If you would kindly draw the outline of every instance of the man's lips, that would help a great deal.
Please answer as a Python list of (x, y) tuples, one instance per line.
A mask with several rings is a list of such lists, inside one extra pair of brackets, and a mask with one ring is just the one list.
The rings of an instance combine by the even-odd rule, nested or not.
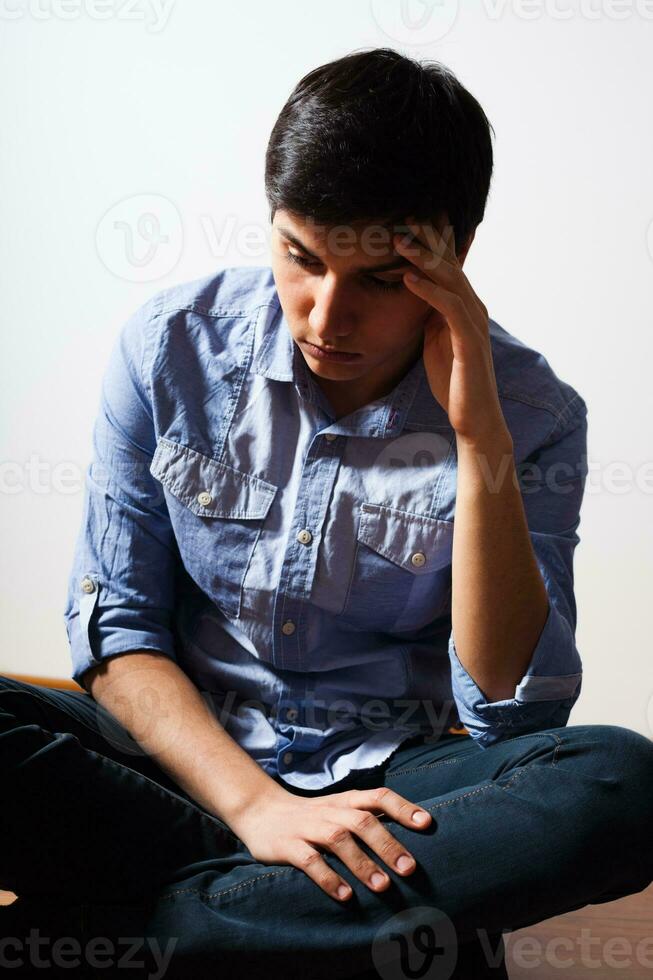
[(338, 350), (327, 349), (311, 343), (305, 340), (305, 343), (310, 353), (314, 352), (317, 356), (350, 359), (360, 356), (360, 354), (356, 352), (350, 352)]

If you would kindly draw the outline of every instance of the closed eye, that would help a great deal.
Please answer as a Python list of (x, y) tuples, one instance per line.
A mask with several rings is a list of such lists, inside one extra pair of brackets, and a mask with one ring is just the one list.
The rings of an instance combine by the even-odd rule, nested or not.
[[(405, 288), (404, 280), (388, 281), (382, 280), (372, 276), (365, 277), (367, 283), (374, 288), (377, 288), (383, 291), (390, 290), (390, 291)], [(284, 257), (291, 262), (303, 268), (309, 268), (318, 265), (319, 263), (312, 262), (299, 255), (288, 250), (284, 253)]]

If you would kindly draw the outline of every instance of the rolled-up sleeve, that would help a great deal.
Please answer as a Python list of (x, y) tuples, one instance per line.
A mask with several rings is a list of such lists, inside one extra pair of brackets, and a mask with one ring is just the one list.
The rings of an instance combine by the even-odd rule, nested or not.
[(155, 650), (175, 658), (171, 621), (174, 604), (174, 583), (179, 554), (160, 485), (148, 471), (156, 445), (150, 395), (143, 378), (144, 363), (151, 354), (152, 327), (157, 301), (156, 296), (139, 308), (125, 323), (116, 339), (103, 377), (99, 408), (93, 430), (93, 453), (86, 471), (82, 520), (75, 547), (64, 615), (73, 664), (72, 675), (79, 683), (86, 669), (113, 655), (141, 649)]
[(573, 553), (580, 539), (577, 533), (587, 473), (587, 408), (580, 396), (576, 396), (572, 408), (559, 419), (543, 446), (516, 467), (533, 550), (547, 591), (549, 602), (548, 615), (528, 666), (511, 699), (489, 702), (459, 660), (451, 631), (448, 649), (452, 674), (452, 691), (461, 722), (481, 747), (487, 747), (506, 736), (566, 725), (572, 708), (579, 696), (582, 684), (582, 664), (575, 640), (577, 614), (574, 592)]

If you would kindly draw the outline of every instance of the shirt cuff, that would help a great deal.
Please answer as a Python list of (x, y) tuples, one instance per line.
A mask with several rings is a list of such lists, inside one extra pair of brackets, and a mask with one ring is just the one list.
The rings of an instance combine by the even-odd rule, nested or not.
[(65, 622), (73, 665), (72, 678), (81, 685), (83, 675), (87, 670), (113, 655), (146, 649), (156, 651), (175, 659), (175, 645), (172, 633), (167, 624), (169, 615), (167, 610), (120, 605), (121, 598), (113, 597), (113, 601), (101, 594), (105, 591), (102, 587), (97, 574), (88, 571), (81, 580), (80, 595), (71, 599), (65, 614)]
[(582, 683), (582, 665), (569, 622), (549, 599), (549, 609), (546, 621), (526, 671), (517, 685), (513, 698), (489, 702), (481, 690), (459, 660), (451, 631), (448, 646), (452, 678), (452, 691), (461, 723), (482, 747), (487, 747), (505, 736), (539, 730), (543, 728), (564, 726), (579, 695)]

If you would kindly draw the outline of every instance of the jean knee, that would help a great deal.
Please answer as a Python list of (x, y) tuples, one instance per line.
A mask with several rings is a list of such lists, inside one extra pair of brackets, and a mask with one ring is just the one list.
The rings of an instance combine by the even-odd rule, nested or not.
[(594, 738), (607, 748), (608, 752), (613, 753), (621, 759), (625, 765), (637, 767), (641, 765), (648, 767), (653, 766), (653, 740), (634, 730), (624, 726), (608, 724), (596, 724), (583, 727), (590, 732)]
[(627, 816), (649, 836), (653, 817), (653, 740), (642, 734), (626, 727), (615, 725), (596, 725), (590, 727), (597, 743), (596, 750), (599, 754), (600, 763), (606, 774), (614, 777), (620, 793), (620, 801), (624, 809), (628, 808)]

